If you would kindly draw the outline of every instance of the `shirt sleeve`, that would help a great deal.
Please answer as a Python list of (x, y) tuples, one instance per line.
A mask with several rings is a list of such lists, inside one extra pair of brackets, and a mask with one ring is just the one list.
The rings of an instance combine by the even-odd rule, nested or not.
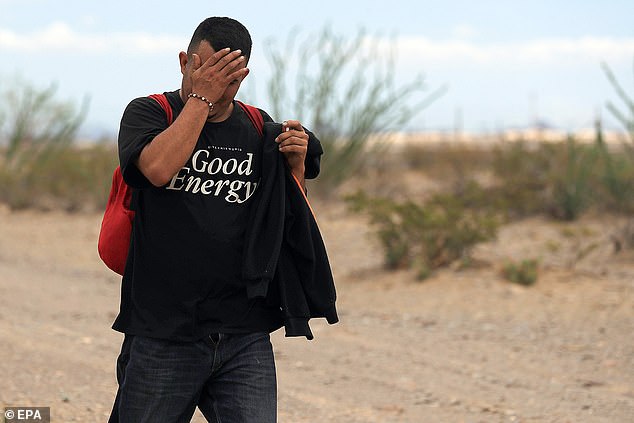
[(134, 188), (141, 189), (153, 186), (150, 182), (137, 167), (136, 162), (143, 148), (168, 127), (167, 118), (164, 111), (156, 101), (148, 97), (142, 97), (134, 100), (127, 106), (122, 116), (118, 139), (118, 148), (120, 165), (125, 183)]

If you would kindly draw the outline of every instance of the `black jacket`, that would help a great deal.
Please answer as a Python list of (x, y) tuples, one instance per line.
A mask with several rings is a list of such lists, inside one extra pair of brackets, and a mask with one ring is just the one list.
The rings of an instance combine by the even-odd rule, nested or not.
[[(338, 322), (335, 304), (336, 292), (326, 250), (312, 210), (303, 191), (291, 173), (274, 139), (281, 133), (281, 124), (265, 123), (263, 141), (262, 178), (253, 204), (245, 241), (243, 276), (248, 282), (248, 294), (250, 298), (266, 297), (269, 304), (279, 306), (284, 313), (286, 336), (305, 336), (309, 339), (314, 339), (308, 323), (309, 318), (325, 317), (330, 325)], [(307, 156), (306, 177), (316, 177), (319, 170), (319, 159), (322, 151), (318, 141), (311, 136)]]

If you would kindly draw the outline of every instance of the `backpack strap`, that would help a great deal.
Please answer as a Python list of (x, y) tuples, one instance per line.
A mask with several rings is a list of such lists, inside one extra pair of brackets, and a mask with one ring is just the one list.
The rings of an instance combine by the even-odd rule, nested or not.
[(260, 111), (257, 107), (246, 104), (236, 99), (236, 102), (243, 110), (245, 112), (252, 123), (261, 137), (263, 136), (263, 130), (264, 122), (263, 117)]
[(148, 96), (158, 102), (165, 112), (168, 124), (168, 126), (172, 124), (173, 120), (173, 114), (172, 109), (165, 95), (166, 94), (153, 94)]

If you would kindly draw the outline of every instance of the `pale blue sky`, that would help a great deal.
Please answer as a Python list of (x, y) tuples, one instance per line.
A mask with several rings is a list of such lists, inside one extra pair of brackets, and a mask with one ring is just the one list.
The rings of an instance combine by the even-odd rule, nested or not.
[(630, 1), (403, 1), (215, 1), (90, 1), (0, 0), (0, 89), (4, 90), (15, 75), (42, 88), (56, 81), (60, 98), (79, 100), (86, 95), (90, 95), (90, 111), (83, 130), (90, 133), (115, 133), (123, 108), (134, 97), (178, 88), (180, 83), (177, 55), (185, 47), (195, 27), (204, 17), (216, 15), (235, 17), (250, 29), (254, 44), (247, 90), (257, 91), (257, 106), (268, 108), (263, 90), (268, 74), (268, 64), (263, 54), (263, 44), (270, 39), (285, 40), (290, 29), (300, 27), (306, 33), (315, 32), (327, 25), (351, 37), (362, 27), (372, 34), (395, 38), (398, 47), (397, 76), (405, 81), (418, 71), (424, 73), (430, 89), (448, 83), (449, 92), (417, 117), (410, 129), (451, 128), (458, 108), (467, 130), (479, 131), (511, 126), (526, 126), (536, 116), (563, 129), (576, 129), (590, 126), (596, 113), (600, 111), (608, 125), (617, 126), (604, 107), (606, 99), (618, 101), (600, 68), (601, 59), (609, 64), (630, 94), (634, 96), (634, 2)]

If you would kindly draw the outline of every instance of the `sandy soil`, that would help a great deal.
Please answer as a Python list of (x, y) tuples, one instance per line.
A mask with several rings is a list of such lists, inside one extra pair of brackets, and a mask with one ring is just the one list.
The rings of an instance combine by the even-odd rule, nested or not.
[[(341, 207), (316, 206), (337, 279), (341, 323), (331, 327), (320, 321), (312, 322), (316, 340), (285, 339), (281, 330), (274, 334), (279, 383), (279, 422), (296, 422), (634, 422), (634, 254), (614, 254), (609, 235), (617, 223), (607, 218), (593, 218), (572, 226), (533, 219), (505, 227), (496, 241), (476, 248), (477, 268), (443, 270), (424, 282), (417, 282), (410, 272), (387, 273), (381, 270), (381, 255), (362, 219), (349, 216)], [(0, 406), (50, 406), (54, 422), (98, 422), (107, 420), (116, 389), (114, 365), (122, 337), (109, 328), (119, 307), (119, 279), (99, 262), (95, 246), (101, 215), (26, 212), (12, 213), (0, 209), (0, 391)], [(539, 283), (529, 288), (504, 282), (498, 269), (505, 259), (539, 258), (542, 262)], [(204, 421), (198, 414), (193, 421)]]

